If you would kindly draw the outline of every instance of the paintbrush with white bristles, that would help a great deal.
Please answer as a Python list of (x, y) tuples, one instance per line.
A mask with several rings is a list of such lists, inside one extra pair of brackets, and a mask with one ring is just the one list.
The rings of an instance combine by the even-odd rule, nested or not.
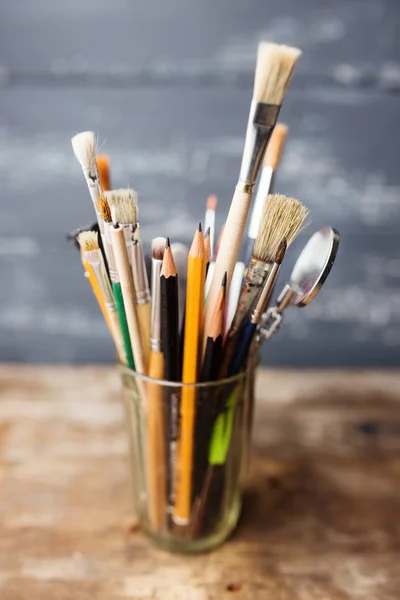
[(134, 230), (136, 226), (138, 218), (138, 206), (137, 202), (138, 198), (138, 194), (135, 190), (128, 188), (123, 188), (110, 191), (103, 194), (113, 212), (113, 220), (119, 223), (119, 224), (124, 231), (125, 241), (127, 247), (130, 265), (132, 261), (131, 251), (134, 242), (133, 237)]
[(99, 210), (99, 201), (102, 191), (96, 159), (96, 141), (94, 132), (90, 131), (85, 131), (74, 136), (71, 141), (74, 154), (80, 164), (87, 184), (94, 208), (101, 233), (103, 233), (103, 225)]
[(203, 339), (207, 339), (209, 325), (215, 306), (222, 278), (226, 271), (228, 275), (227, 288), (228, 292), (235, 265), (238, 259), (240, 249), (252, 198), (253, 191), (266, 149), (277, 120), (282, 103), (293, 74), (294, 68), (301, 53), (299, 49), (291, 47), (263, 42), (258, 46), (258, 52), (253, 95), (246, 133), (244, 149), (239, 178), (229, 212), (220, 248), (217, 257), (213, 279), (208, 293), (205, 314), (205, 332)]
[(288, 248), (305, 225), (309, 210), (297, 199), (278, 194), (267, 196), (258, 235), (255, 242), (253, 254), (250, 260), (241, 292), (237, 309), (230, 328), (226, 337), (224, 348), (225, 348), (222, 372), (225, 372), (235, 347), (241, 329), (246, 318), (254, 307), (267, 277), (273, 265), (276, 254), (280, 244), (284, 239)]
[[(89, 231), (81, 233), (78, 238), (81, 250), (82, 258), (85, 267), (88, 273), (89, 279), (104, 315), (116, 347), (119, 358), (125, 365), (127, 362), (122, 335), (119, 322), (115, 300), (110, 281), (104, 264), (103, 257), (98, 244), (98, 236), (97, 232)], [(94, 285), (93, 276), (97, 285)]]

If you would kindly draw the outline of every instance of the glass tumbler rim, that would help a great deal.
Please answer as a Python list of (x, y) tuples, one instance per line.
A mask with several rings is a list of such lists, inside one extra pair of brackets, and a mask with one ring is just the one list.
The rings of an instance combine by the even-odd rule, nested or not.
[(245, 370), (235, 375), (211, 381), (204, 382), (184, 383), (180, 381), (175, 382), (162, 379), (155, 379), (139, 372), (117, 361), (117, 365), (122, 374), (128, 375), (147, 383), (152, 383), (163, 387), (180, 388), (184, 388), (209, 389), (240, 382), (251, 372), (253, 366), (250, 362)]

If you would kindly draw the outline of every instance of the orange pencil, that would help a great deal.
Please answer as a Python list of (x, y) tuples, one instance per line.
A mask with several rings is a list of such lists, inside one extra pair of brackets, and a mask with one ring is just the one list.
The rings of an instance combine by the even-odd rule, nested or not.
[[(198, 382), (201, 335), (203, 316), (205, 273), (205, 247), (200, 223), (199, 227), (195, 234), (188, 258), (188, 270), (185, 326), (182, 383), (193, 383)], [(174, 522), (178, 525), (187, 525), (190, 519), (191, 509), (194, 426), (196, 407), (196, 390), (193, 386), (182, 387), (181, 408), (180, 406), (181, 426), (178, 448), (177, 467), (176, 496), (173, 517)]]

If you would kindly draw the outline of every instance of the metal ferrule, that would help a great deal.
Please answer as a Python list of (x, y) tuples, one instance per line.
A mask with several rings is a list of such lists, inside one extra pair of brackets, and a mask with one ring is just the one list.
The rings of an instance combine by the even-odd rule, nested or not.
[(242, 288), (236, 313), (231, 326), (229, 334), (231, 336), (239, 330), (246, 317), (251, 314), (266, 279), (272, 267), (272, 263), (266, 263), (257, 259), (252, 257), (250, 261)]
[(247, 193), (252, 193), (260, 170), (264, 155), (267, 146), (277, 120), (280, 110), (280, 106), (256, 102), (253, 101), (251, 104), (245, 140), (245, 144), (237, 188)]
[(152, 300), (151, 305), (151, 319), (150, 342), (150, 348), (153, 352), (157, 352), (161, 351), (161, 294), (160, 277), (162, 265), (162, 261), (157, 259), (152, 258), (151, 290), (151, 296)]
[(135, 288), (136, 304), (144, 304), (150, 302), (151, 298), (146, 269), (143, 251), (140, 242), (134, 240), (131, 250), (131, 262), (133, 278)]
[(292, 298), (295, 294), (295, 290), (292, 288), (290, 284), (286, 284), (279, 296), (278, 296), (276, 304), (276, 309), (278, 313), (282, 312), (291, 302)]
[(271, 296), (274, 285), (280, 268), (280, 264), (273, 263), (264, 286), (251, 317), (251, 322), (254, 324), (258, 324), (265, 310), (267, 304)]

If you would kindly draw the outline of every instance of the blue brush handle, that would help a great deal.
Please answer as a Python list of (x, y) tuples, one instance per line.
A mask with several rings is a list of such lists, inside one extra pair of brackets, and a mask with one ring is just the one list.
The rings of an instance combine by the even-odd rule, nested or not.
[(246, 324), (242, 332), (238, 342), (236, 352), (231, 362), (229, 370), (229, 376), (232, 376), (238, 374), (246, 360), (248, 351), (256, 330), (257, 325), (249, 321)]

